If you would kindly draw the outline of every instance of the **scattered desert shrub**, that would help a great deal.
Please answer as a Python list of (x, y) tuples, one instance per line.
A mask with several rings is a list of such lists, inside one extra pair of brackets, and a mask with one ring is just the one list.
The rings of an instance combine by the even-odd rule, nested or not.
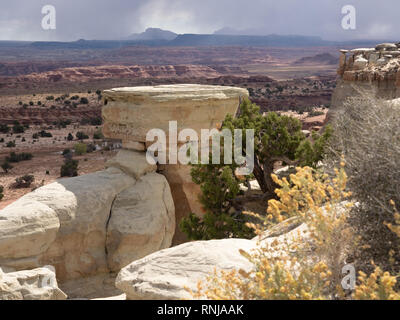
[(7, 141), (6, 147), (8, 148), (12, 148), (16, 147), (16, 145), (15, 141), (9, 141), (8, 143)]
[(69, 149), (64, 149), (62, 153), (63, 157), (64, 156), (71, 153), (71, 150)]
[(42, 130), (36, 134), (38, 134), (38, 136), (45, 138), (50, 138), (54, 136), (51, 133), (44, 130)]
[(8, 162), (10, 161), (4, 160), (1, 165), (1, 167), (5, 173), (9, 173), (7, 172), (13, 168), (13, 166)]
[(78, 140), (82, 140), (89, 139), (89, 136), (83, 132), (80, 131), (76, 133), (76, 136)]
[(72, 141), (74, 139), (72, 134), (70, 132), (67, 137), (68, 142), (69, 141)]
[(24, 175), (24, 176), (16, 178), (15, 181), (14, 187), (17, 188), (26, 188), (30, 187), (32, 183), (33, 183), (35, 179), (33, 175)]
[(7, 124), (0, 124), (0, 133), (4, 133), (5, 134), (9, 132), (10, 130), (10, 129)]
[(324, 115), (324, 112), (320, 111), (312, 110), (312, 111), (308, 113), (308, 117), (313, 117), (317, 116)]
[(6, 157), (6, 161), (13, 163), (18, 163), (18, 162), (31, 160), (33, 157), (34, 156), (30, 153), (20, 153), (18, 154), (14, 152), (11, 152), (9, 157)]
[(78, 143), (74, 145), (74, 150), (76, 155), (82, 155), (86, 153), (87, 153), (87, 145), (83, 143)]
[(4, 188), (1, 184), (0, 187), (0, 202), (3, 198), (4, 196), (4, 192), (3, 194), (4, 190)]
[(78, 160), (70, 159), (66, 159), (64, 163), (61, 168), (60, 172), (60, 176), (63, 177), (73, 177), (78, 176), (78, 166), (79, 162)]
[(93, 117), (89, 119), (88, 118), (88, 123), (90, 123), (90, 125), (94, 126), (98, 126), (102, 125), (103, 121), (101, 117)]
[(89, 100), (85, 97), (83, 97), (81, 98), (79, 103), (82, 104), (89, 104)]
[(96, 147), (93, 143), (89, 143), (88, 145), (87, 143), (87, 153), (91, 153), (95, 151), (96, 151)]
[(13, 127), (13, 133), (17, 134), (20, 133), (24, 133), (25, 131), (25, 129), (23, 125), (22, 125), (17, 121), (15, 121)]
[(99, 130), (95, 132), (93, 136), (93, 139), (98, 140), (104, 139), (104, 135), (103, 135), (101, 130)]
[(361, 204), (353, 209), (349, 219), (361, 238), (361, 248), (358, 260), (358, 267), (369, 273), (374, 270), (369, 261), (373, 260), (381, 269), (395, 274), (400, 271), (400, 239), (385, 226), (383, 222), (394, 223), (390, 199), (400, 204), (400, 132), (399, 128), (400, 118), (400, 108), (393, 104), (382, 101), (372, 97), (364, 92), (361, 96), (349, 99), (341, 110), (337, 111), (333, 122), (334, 132), (330, 147), (333, 161), (337, 163), (339, 155), (343, 154), (346, 159), (350, 185), (356, 199)]

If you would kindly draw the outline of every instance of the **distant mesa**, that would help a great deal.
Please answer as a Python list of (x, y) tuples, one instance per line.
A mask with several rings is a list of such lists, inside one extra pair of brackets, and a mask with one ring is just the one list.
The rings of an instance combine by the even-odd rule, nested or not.
[(224, 27), (214, 32), (214, 35), (238, 35), (257, 36), (264, 36), (268, 35), (268, 31), (261, 29), (242, 29), (244, 30), (237, 29), (230, 27)]
[(301, 58), (293, 62), (292, 65), (336, 65), (338, 62), (339, 58), (329, 53), (322, 53), (314, 56), (306, 57)]
[(162, 40), (171, 41), (175, 39), (178, 35), (175, 33), (167, 30), (163, 30), (159, 28), (148, 28), (144, 31), (146, 32), (132, 34), (123, 40), (147, 41)]

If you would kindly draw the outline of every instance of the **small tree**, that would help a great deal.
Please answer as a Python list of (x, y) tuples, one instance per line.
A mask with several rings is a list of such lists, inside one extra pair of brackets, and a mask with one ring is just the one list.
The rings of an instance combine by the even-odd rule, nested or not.
[(10, 129), (7, 124), (0, 124), (0, 133), (5, 133), (5, 134), (9, 132), (10, 130)]
[(10, 161), (4, 160), (2, 164), (1, 165), (1, 166), (5, 173), (9, 173), (7, 172), (13, 168), (13, 166), (8, 162)]
[(9, 141), (8, 143), (7, 141), (6, 147), (8, 148), (12, 148), (16, 147), (16, 145), (15, 141)]
[[(298, 165), (315, 165), (322, 158), (326, 142), (331, 133), (328, 127), (323, 135), (313, 134), (313, 142), (306, 138), (301, 129), (301, 124), (299, 120), (286, 116), (280, 116), (272, 112), (264, 116), (260, 114), (259, 107), (247, 100), (241, 104), (241, 113), (236, 119), (229, 115), (225, 119), (222, 128), (231, 130), (233, 137), (235, 129), (242, 129), (243, 146), (246, 147), (246, 129), (254, 129), (255, 137), (255, 142), (254, 176), (257, 180), (265, 197), (269, 199), (276, 197), (275, 190), (278, 186), (271, 176), (274, 171), (275, 164), (279, 161), (283, 164)], [(241, 204), (236, 201), (239, 193), (239, 187), (240, 181), (235, 172), (238, 166), (234, 163), (230, 165), (219, 164), (193, 165), (192, 176), (194, 182), (200, 185), (202, 193), (200, 200), (206, 212), (204, 218), (200, 219), (192, 213), (188, 218), (181, 219), (180, 229), (187, 234), (189, 238), (195, 240), (234, 237), (253, 237), (253, 232), (244, 225), (249, 219), (242, 214)], [(221, 146), (221, 161), (223, 158), (223, 146)], [(243, 149), (241, 154), (245, 155), (247, 150)]]
[(89, 138), (89, 136), (84, 133), (80, 131), (78, 132), (77, 132), (76, 136), (78, 140), (84, 140)]
[(89, 102), (87, 98), (86, 97), (82, 97), (80, 100), (80, 104), (88, 104)]
[(20, 133), (24, 133), (25, 130), (24, 126), (23, 126), (17, 121), (15, 121), (13, 127), (13, 132), (17, 134)]
[(15, 181), (15, 187), (18, 188), (26, 188), (30, 187), (34, 180), (35, 179), (33, 175), (24, 175), (24, 176), (16, 178)]
[(103, 139), (104, 137), (104, 136), (101, 131), (102, 130), (99, 130), (95, 132), (93, 136), (93, 139), (98, 140)]
[(66, 159), (64, 163), (61, 168), (61, 172), (60, 173), (61, 177), (73, 177), (78, 176), (78, 167), (79, 161), (77, 160), (70, 159)]
[(313, 134), (312, 140), (307, 139), (303, 133), (301, 123), (298, 119), (287, 116), (280, 116), (273, 112), (269, 112), (266, 116), (262, 116), (259, 111), (259, 107), (246, 99), (241, 105), (241, 113), (239, 117), (233, 118), (230, 114), (226, 117), (223, 127), (231, 129), (232, 133), (234, 129), (243, 129), (243, 139), (245, 139), (245, 129), (255, 129), (255, 162), (254, 175), (258, 182), (262, 191), (269, 194), (270, 196), (274, 196), (274, 192), (277, 187), (276, 183), (271, 178), (276, 163), (280, 162), (284, 165), (303, 165), (315, 166), (322, 159), (325, 146), (332, 132), (329, 126), (322, 135)]

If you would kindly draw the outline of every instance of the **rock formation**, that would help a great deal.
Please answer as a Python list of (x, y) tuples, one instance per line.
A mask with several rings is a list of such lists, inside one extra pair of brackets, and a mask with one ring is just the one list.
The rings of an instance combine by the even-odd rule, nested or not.
[[(9, 299), (66, 298), (58, 291), (48, 291), (36, 285), (42, 275), (42, 269), (30, 270), (44, 266), (54, 266), (60, 287), (72, 298), (91, 298), (121, 294), (114, 286), (114, 276), (125, 266), (154, 252), (170, 247), (175, 234), (175, 243), (185, 241), (181, 235), (176, 236), (176, 226), (182, 216), (195, 212), (201, 214), (201, 207), (198, 202), (199, 187), (191, 182), (189, 166), (163, 164), (159, 167), (149, 163), (146, 157), (146, 133), (153, 128), (164, 129), (168, 137), (169, 121), (177, 121), (178, 131), (184, 128), (192, 128), (200, 135), (201, 129), (218, 128), (227, 113), (235, 114), (240, 102), (240, 98), (247, 95), (247, 90), (228, 87), (189, 85), (128, 88), (108, 90), (104, 92), (104, 132), (107, 137), (121, 139), (123, 148), (115, 157), (107, 162), (105, 170), (78, 177), (62, 179), (31, 192), (0, 211), (0, 267), (9, 270), (21, 270), (22, 274), (8, 274), (0, 284), (0, 297), (3, 290)], [(175, 205), (178, 209), (176, 218)]]
[(347, 98), (360, 94), (360, 89), (365, 90), (385, 99), (392, 99), (400, 97), (400, 50), (398, 45), (391, 43), (378, 44), (375, 48), (361, 48), (350, 50), (340, 50), (341, 54), (338, 72), (337, 86), (332, 97), (331, 109), (329, 115), (333, 115), (335, 109), (340, 107)]
[[(219, 128), (228, 113), (235, 114), (239, 106), (241, 97), (249, 96), (247, 90), (233, 87), (198, 85), (161, 85), (163, 86), (121, 88), (103, 91), (104, 103), (103, 111), (104, 125), (103, 132), (106, 137), (116, 139), (121, 139), (123, 148), (141, 151), (145, 150), (154, 142), (146, 142), (146, 134), (152, 129), (160, 129), (165, 132), (167, 141), (167, 152), (170, 146), (168, 142), (171, 137), (177, 140), (177, 134), (183, 129), (189, 128), (195, 130), (198, 136), (201, 137), (201, 130)], [(201, 215), (203, 211), (198, 199), (200, 191), (199, 186), (193, 183), (190, 174), (190, 167), (178, 163), (172, 165), (168, 160), (168, 164), (162, 164), (158, 166), (159, 172), (165, 175), (170, 185), (175, 204), (176, 218), (176, 226), (180, 220), (192, 212)], [(177, 228), (173, 243), (178, 244), (185, 242), (186, 238)], [(170, 121), (177, 121), (177, 132), (170, 134), (169, 129)], [(184, 142), (178, 142), (180, 146)]]
[[(128, 263), (151, 253), (170, 246), (175, 229), (174, 205), (168, 184), (165, 178), (155, 172), (155, 167), (148, 164), (144, 154), (122, 150), (120, 155), (108, 164), (109, 168), (96, 173), (73, 178), (63, 179), (38, 189), (24, 196), (0, 212), (0, 266), (20, 270), (36, 268), (45, 265), (55, 265), (57, 277), (61, 286), (74, 287), (74, 282), (87, 278), (101, 276), (105, 279), (111, 272), (117, 272)], [(93, 294), (81, 284), (83, 292), (79, 290), (72, 295), (89, 296)]]

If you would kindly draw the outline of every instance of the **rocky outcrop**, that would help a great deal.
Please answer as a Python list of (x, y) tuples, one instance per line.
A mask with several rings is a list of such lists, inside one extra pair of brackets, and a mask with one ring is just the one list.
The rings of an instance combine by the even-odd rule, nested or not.
[[(191, 140), (178, 141), (178, 133), (184, 129), (192, 129), (200, 139), (202, 129), (210, 129), (219, 128), (227, 114), (235, 114), (239, 106), (241, 98), (249, 95), (246, 89), (223, 86), (217, 86), (180, 84), (182, 85), (169, 85), (121, 88), (107, 90), (103, 92), (104, 101), (103, 114), (104, 121), (103, 132), (106, 138), (121, 139), (123, 148), (140, 151), (144, 151), (155, 142), (146, 140), (146, 134), (153, 129), (160, 129), (165, 133), (166, 143), (166, 154), (170, 149), (170, 139), (176, 140), (178, 147)], [(176, 220), (176, 225), (179, 225), (180, 220), (192, 212), (200, 216), (204, 213), (198, 198), (200, 191), (199, 186), (193, 183), (190, 173), (190, 166), (178, 163), (174, 163), (167, 157), (167, 163), (158, 163), (158, 170), (166, 177), (171, 188), (173, 199), (175, 204)], [(179, 244), (188, 240), (177, 227), (173, 244)], [(174, 121), (177, 126), (176, 131), (170, 131), (170, 121)]]
[(68, 296), (58, 288), (54, 267), (48, 266), (42, 268), (38, 268), (33, 270), (25, 270), (17, 272), (4, 273), (0, 267), (0, 300), (65, 300)]
[(188, 299), (194, 299), (186, 289), (196, 290), (198, 281), (203, 281), (216, 270), (232, 271), (242, 269), (249, 272), (254, 265), (239, 253), (240, 249), (250, 253), (261, 246), (272, 248), (268, 253), (272, 256), (287, 255), (287, 246), (299, 237), (305, 240), (308, 236), (306, 225), (291, 220), (279, 226), (275, 227), (273, 231), (265, 234), (261, 239), (257, 237), (252, 240), (236, 239), (231, 239), (191, 242), (157, 252), (133, 263), (122, 269), (116, 280), (116, 286), (126, 294), (127, 299), (137, 300), (158, 299), (169, 299), (173, 300)]
[[(61, 284), (70, 281), (119, 271), (124, 265), (153, 252), (170, 246), (175, 227), (174, 207), (169, 187), (164, 177), (151, 171), (155, 171), (154, 167), (146, 163), (145, 154), (137, 154), (133, 151), (124, 151), (104, 171), (73, 178), (63, 179), (38, 189), (24, 196), (0, 212), (0, 266), (9, 267), (19, 270), (30, 269), (49, 264), (54, 265), (57, 271), (57, 277)], [(125, 159), (133, 159), (140, 164), (136, 169), (130, 168)], [(155, 197), (151, 202), (151, 195)]]
[[(192, 212), (201, 214), (202, 208), (198, 201), (199, 189), (191, 180), (189, 166), (169, 163), (158, 166), (149, 163), (145, 153), (148, 143), (146, 136), (148, 131), (156, 128), (165, 130), (167, 141), (178, 133), (169, 131), (169, 121), (176, 121), (179, 130), (190, 128), (201, 138), (201, 129), (219, 128), (227, 113), (235, 114), (239, 105), (241, 97), (247, 96), (247, 90), (229, 87), (192, 85), (164, 86), (112, 89), (104, 92), (104, 133), (108, 138), (121, 139), (123, 148), (114, 159), (107, 162), (105, 170), (78, 177), (63, 179), (38, 189), (24, 196), (0, 212), (0, 266), (17, 270), (33, 269), (45, 265), (54, 265), (60, 286), (72, 298), (107, 296), (104, 290), (109, 289), (112, 296), (119, 294), (112, 285), (112, 275), (133, 261), (186, 240), (174, 231), (179, 222), (175, 215), (175, 202), (179, 208), (178, 219)], [(209, 266), (219, 257), (224, 256), (222, 246), (215, 257), (210, 259)], [(186, 253), (187, 263), (194, 257)], [(210, 244), (205, 244), (204, 256)], [(231, 252), (236, 245), (230, 245)], [(168, 144), (166, 152), (172, 147)], [(180, 141), (181, 145), (188, 141)]]
[(332, 116), (337, 108), (341, 107), (347, 98), (361, 94), (365, 90), (380, 98), (389, 99), (400, 97), (400, 51), (397, 45), (390, 43), (385, 43), (376, 46), (376, 48), (361, 48), (350, 50), (340, 50), (341, 54), (338, 72), (337, 86), (332, 97), (331, 109), (328, 115)]

